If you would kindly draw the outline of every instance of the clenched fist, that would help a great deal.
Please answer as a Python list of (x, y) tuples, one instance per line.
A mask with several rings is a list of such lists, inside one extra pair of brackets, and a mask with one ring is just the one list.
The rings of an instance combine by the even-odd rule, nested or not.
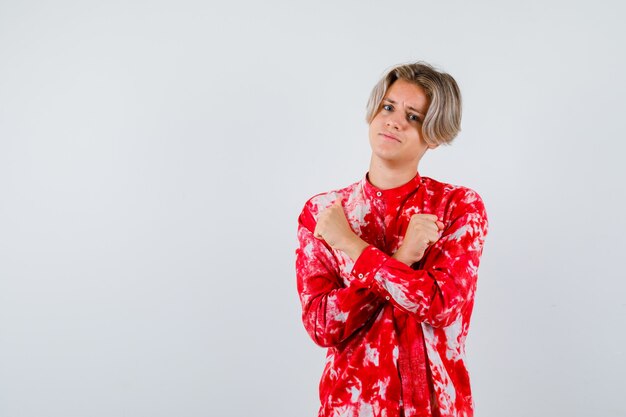
[(342, 204), (342, 199), (340, 197), (335, 200), (333, 204), (324, 210), (319, 214), (314, 232), (314, 236), (319, 239), (323, 239), (326, 243), (335, 249), (342, 249), (355, 234), (351, 228), (347, 220)]
[(432, 214), (414, 214), (411, 218), (401, 245), (392, 257), (410, 266), (410, 265), (421, 260), (427, 248), (434, 243), (440, 238), (440, 234), (444, 227), (444, 224), (438, 220), (437, 216)]

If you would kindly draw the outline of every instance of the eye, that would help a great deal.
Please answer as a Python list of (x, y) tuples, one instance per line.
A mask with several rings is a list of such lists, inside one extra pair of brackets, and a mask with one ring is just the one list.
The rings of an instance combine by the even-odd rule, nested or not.
[(390, 111), (393, 110), (393, 106), (389, 104), (384, 104), (382, 107), (382, 109), (386, 111)]
[(408, 118), (410, 121), (414, 121), (421, 122), (421, 119), (416, 115), (412, 113), (410, 113), (408, 114)]

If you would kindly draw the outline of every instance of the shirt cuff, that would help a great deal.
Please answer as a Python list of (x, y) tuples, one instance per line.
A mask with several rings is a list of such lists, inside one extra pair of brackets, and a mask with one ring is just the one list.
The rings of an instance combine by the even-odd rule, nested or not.
[(351, 273), (354, 279), (353, 283), (366, 288), (372, 288), (376, 282), (374, 276), (387, 260), (390, 257), (372, 245), (370, 245), (365, 248), (361, 254), (356, 260), (353, 266)]

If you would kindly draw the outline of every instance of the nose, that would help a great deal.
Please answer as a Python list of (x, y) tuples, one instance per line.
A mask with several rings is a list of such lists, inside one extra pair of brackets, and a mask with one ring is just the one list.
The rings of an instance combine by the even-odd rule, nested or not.
[(398, 121), (396, 115), (390, 115), (387, 119), (385, 125), (389, 128), (396, 129), (394, 130), (399, 130), (401, 125), (399, 124), (402, 123)]

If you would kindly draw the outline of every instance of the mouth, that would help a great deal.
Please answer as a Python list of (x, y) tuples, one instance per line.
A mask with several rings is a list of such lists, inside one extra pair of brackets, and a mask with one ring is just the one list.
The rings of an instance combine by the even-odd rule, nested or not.
[(378, 134), (382, 136), (385, 138), (390, 140), (394, 140), (398, 142), (400, 142), (400, 140), (395, 136), (389, 133), (383, 132), (382, 132)]

